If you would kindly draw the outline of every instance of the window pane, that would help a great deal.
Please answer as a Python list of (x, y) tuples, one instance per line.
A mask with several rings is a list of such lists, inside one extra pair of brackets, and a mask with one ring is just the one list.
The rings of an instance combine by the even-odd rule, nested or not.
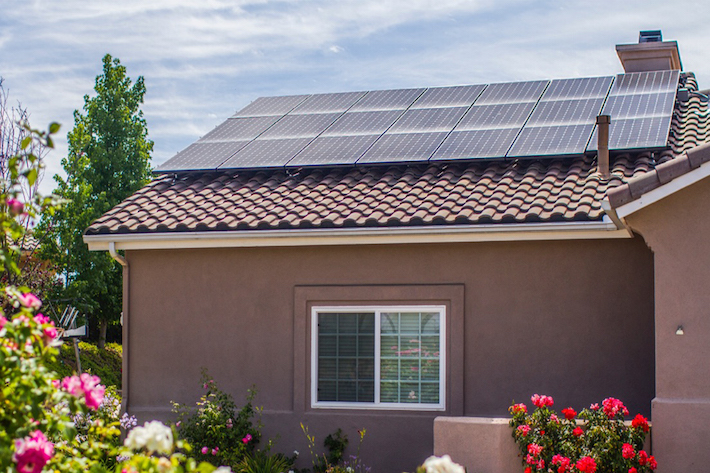
[(333, 380), (337, 379), (337, 363), (336, 359), (331, 359), (321, 358), (319, 362), (318, 373), (319, 379), (324, 380)]
[(340, 335), (338, 341), (338, 356), (342, 357), (345, 356), (349, 357), (353, 357), (357, 355), (357, 337), (354, 335)]
[(319, 330), (319, 334), (332, 334), (337, 333), (337, 316), (335, 317), (330, 314), (319, 314), (318, 321)]
[(382, 382), (381, 385), (380, 397), (381, 402), (395, 403), (399, 402), (399, 387), (397, 382)]
[(356, 382), (352, 381), (338, 381), (338, 401), (353, 402), (357, 402), (356, 386)]
[(400, 392), (400, 402), (407, 403), (420, 403), (421, 401), (420, 397), (419, 384), (417, 383), (401, 383)]
[(318, 384), (318, 401), (337, 401), (337, 385), (336, 381), (325, 381), (321, 380)]
[(401, 313), (400, 316), (400, 334), (419, 334), (420, 330), (420, 313)]
[(422, 313), (422, 326), (421, 333), (433, 333), (438, 334), (440, 330), (440, 318), (439, 313)]
[(399, 333), (399, 314), (395, 313), (381, 313), (381, 333)]
[(439, 351), (439, 336), (421, 336), (421, 356), (427, 358), (431, 357), (438, 358), (440, 354)]
[(434, 380), (438, 381), (440, 377), (439, 366), (439, 361), (431, 359), (425, 359), (421, 361), (421, 378), (424, 380)]
[(320, 335), (318, 340), (319, 348), (319, 356), (336, 356), (337, 352), (337, 336), (324, 335)]
[(438, 382), (434, 383), (422, 383), (421, 390), (421, 402), (426, 403), (439, 403), (439, 386)]

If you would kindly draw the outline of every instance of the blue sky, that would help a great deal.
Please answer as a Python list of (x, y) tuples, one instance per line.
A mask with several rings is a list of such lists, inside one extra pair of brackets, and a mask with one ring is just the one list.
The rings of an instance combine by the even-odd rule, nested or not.
[(73, 125), (72, 111), (82, 108), (84, 94), (93, 94), (94, 77), (101, 72), (101, 59), (107, 52), (120, 59), (131, 77), (144, 76), (147, 89), (144, 112), (155, 147), (152, 162), (158, 166), (258, 96), (484, 83), (521, 80), (607, 75), (623, 72), (614, 49), (615, 44), (637, 42), (639, 29), (662, 29), (665, 40), (678, 40), (684, 69), (695, 72), (701, 88), (710, 88), (710, 29), (704, 16), (665, 0), (626, 1), (418, 0), (315, 0), (311, 1), (231, 0), (61, 0), (3, 0), (0, 17), (0, 72), (11, 97), (29, 110), (34, 127), (45, 127), (51, 121), (59, 121), (63, 126), (56, 150), (49, 154), (43, 192), (53, 189), (52, 175), (61, 171), (60, 161), (66, 153), (66, 134)]

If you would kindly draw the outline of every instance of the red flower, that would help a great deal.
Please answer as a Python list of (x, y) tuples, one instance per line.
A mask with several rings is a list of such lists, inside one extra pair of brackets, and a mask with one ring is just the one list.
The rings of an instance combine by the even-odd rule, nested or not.
[(577, 427), (573, 430), (573, 434), (577, 437), (581, 437), (584, 433), (583, 429), (581, 427)]
[(525, 468), (524, 473), (532, 473), (532, 468), (528, 466), (528, 467)]
[(640, 414), (637, 414), (632, 421), (632, 427), (635, 428), (641, 428), (644, 432), (648, 432), (649, 430), (649, 426), (648, 422), (646, 418)]
[(577, 414), (577, 412), (570, 407), (568, 408), (562, 409), (561, 413), (562, 412), (567, 420), (571, 420), (574, 419)]
[(635, 451), (632, 445), (627, 443), (624, 443), (622, 447), (622, 455), (624, 459), (630, 459), (634, 457), (635, 455)]
[(654, 456), (650, 456), (648, 459), (648, 464), (650, 469), (652, 470), (656, 470), (657, 466), (657, 463)]
[(551, 464), (559, 466), (557, 470), (560, 473), (565, 473), (569, 468), (571, 461), (570, 459), (559, 454), (557, 454), (552, 457)]
[(647, 463), (648, 459), (649, 458), (647, 453), (643, 450), (641, 450), (640, 452), (639, 450), (638, 457), (639, 465), (642, 466), (643, 466)]
[(512, 405), (510, 409), (510, 410), (512, 414), (523, 413), (527, 413), (527, 409), (525, 405), (526, 404), (520, 403)]
[(623, 413), (623, 415), (628, 415), (628, 411), (623, 402), (618, 399), (614, 398), (606, 398), (602, 403), (603, 411), (610, 419), (615, 417), (619, 413)]
[(529, 445), (528, 446), (528, 453), (534, 456), (537, 456), (542, 452), (543, 448), (542, 446), (534, 443), (533, 443)]
[(521, 425), (517, 427), (517, 430), (521, 432), (522, 436), (527, 436), (531, 429), (530, 428), (528, 425)]
[(540, 408), (548, 406), (552, 406), (554, 402), (551, 396), (535, 394), (531, 398), (531, 400), (536, 407)]
[(637, 469), (635, 467), (631, 467), (628, 471), (628, 473), (637, 473)]
[(581, 458), (577, 461), (576, 466), (579, 471), (583, 473), (595, 473), (597, 465), (595, 461), (591, 456), (586, 456)]

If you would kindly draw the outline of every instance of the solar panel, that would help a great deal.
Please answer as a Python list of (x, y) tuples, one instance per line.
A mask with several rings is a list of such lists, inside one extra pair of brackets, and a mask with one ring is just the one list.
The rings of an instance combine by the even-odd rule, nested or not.
[(312, 95), (293, 110), (290, 114), (322, 113), (337, 112), (344, 112), (365, 95), (366, 92), (352, 92), (350, 93), (342, 93), (322, 94)]
[(280, 117), (270, 116), (265, 117), (231, 118), (219, 125), (199, 140), (201, 142), (217, 142), (228, 141), (249, 140), (253, 139), (266, 130), (277, 121)]
[(532, 126), (552, 126), (586, 124), (589, 124), (589, 134), (591, 134), (595, 119), (602, 107), (604, 98), (597, 98), (595, 99), (582, 99), (560, 100), (540, 102), (536, 107), (525, 126), (526, 128)]
[(413, 109), (443, 107), (468, 107), (472, 104), (485, 88), (485, 85), (472, 85), (470, 86), (458, 86), (429, 88), (423, 93), (411, 107)]
[(490, 129), (467, 131), (454, 131), (447, 137), (431, 158), (432, 161), (447, 160), (468, 159), (499, 158), (504, 156), (508, 149), (511, 143), (518, 133), (518, 128), (504, 128), (502, 129)]
[(506, 156), (510, 157), (528, 157), (574, 155), (583, 154), (588, 142), (593, 126), (586, 124), (578, 125), (549, 126), (535, 127), (524, 127)]
[(259, 137), (259, 139), (274, 139), (297, 138), (313, 138), (317, 136), (321, 133), (341, 115), (338, 113), (327, 113), (325, 114), (286, 115)]
[(357, 164), (376, 163), (387, 163), (421, 161), (426, 161), (433, 154), (437, 147), (444, 139), (448, 134), (444, 132), (436, 133), (417, 133), (395, 134), (383, 135), (357, 162)]
[(425, 90), (423, 87), (418, 89), (398, 89), (392, 90), (370, 91), (356, 104), (349, 110), (353, 111), (367, 111), (390, 110), (403, 110), (409, 107)]
[(324, 136), (363, 135), (376, 134), (380, 134), (389, 128), (402, 113), (401, 109), (395, 111), (355, 112), (346, 112), (321, 135)]
[(476, 105), (470, 108), (455, 129), (457, 131), (466, 131), (486, 129), (509, 128), (519, 128), (523, 125), (536, 104), (532, 102), (525, 102), (527, 103), (511, 104), (485, 105), (481, 106)]
[[(609, 148), (614, 150), (652, 148), (663, 148), (667, 145), (680, 71), (661, 71), (621, 74), (616, 78), (601, 114), (611, 115), (609, 135)], [(594, 152), (597, 148), (597, 133), (595, 129), (587, 149)]]
[(543, 95), (541, 101), (581, 99), (605, 98), (608, 93), (614, 77), (612, 76), (605, 76), (603, 77), (583, 78), (555, 80), (552, 81)]
[(309, 143), (313, 139), (309, 138), (296, 138), (290, 139), (257, 140), (252, 141), (219, 167), (221, 169), (264, 168), (282, 167)]
[(192, 144), (182, 151), (158, 167), (157, 171), (162, 172), (169, 172), (191, 170), (211, 170), (216, 169), (225, 161), (250, 142), (246, 140), (242, 141), (218, 142), (197, 142)]
[(537, 102), (543, 92), (550, 81), (539, 81), (519, 82), (490, 84), (476, 101), (475, 105), (516, 103), (527, 102)]
[(411, 109), (405, 112), (388, 131), (388, 133), (423, 132), (450, 132), (467, 110), (467, 107), (451, 107), (449, 108)]
[(232, 118), (243, 117), (270, 116), (277, 116), (286, 114), (310, 96), (308, 95), (298, 95), (296, 96), (262, 97), (257, 99), (235, 114)]
[(322, 136), (317, 138), (313, 141), (300, 153), (289, 162), (286, 166), (329, 165), (339, 165), (354, 164), (357, 160), (381, 135), (375, 135), (333, 136)]

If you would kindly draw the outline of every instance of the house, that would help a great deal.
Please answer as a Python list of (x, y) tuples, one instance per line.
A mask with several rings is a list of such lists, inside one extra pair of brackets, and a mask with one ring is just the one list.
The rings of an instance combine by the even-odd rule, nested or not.
[(237, 399), (255, 383), (267, 435), (280, 434), (279, 448), (306, 451), (301, 421), (320, 439), (338, 428), (350, 433), (367, 428), (362, 458), (378, 472), (411, 471), (436, 448), (480, 473), (519, 468), (518, 459), (501, 458), (511, 434), (500, 429), (511, 401), (525, 401), (535, 392), (553, 395), (558, 406), (583, 407), (612, 395), (653, 420), (653, 450), (662, 471), (702, 471), (706, 465), (705, 425), (710, 421), (709, 269), (710, 199), (710, 128), (707, 97), (699, 92), (693, 73), (682, 72), (677, 44), (642, 35), (642, 43), (616, 47), (627, 73), (609, 77), (259, 99), (157, 169), (155, 180), (91, 224), (84, 237), (91, 250), (108, 251), (124, 266), (124, 403), (129, 412), (143, 419), (170, 417), (170, 401), (191, 402), (200, 396), (199, 375), (203, 366)]

